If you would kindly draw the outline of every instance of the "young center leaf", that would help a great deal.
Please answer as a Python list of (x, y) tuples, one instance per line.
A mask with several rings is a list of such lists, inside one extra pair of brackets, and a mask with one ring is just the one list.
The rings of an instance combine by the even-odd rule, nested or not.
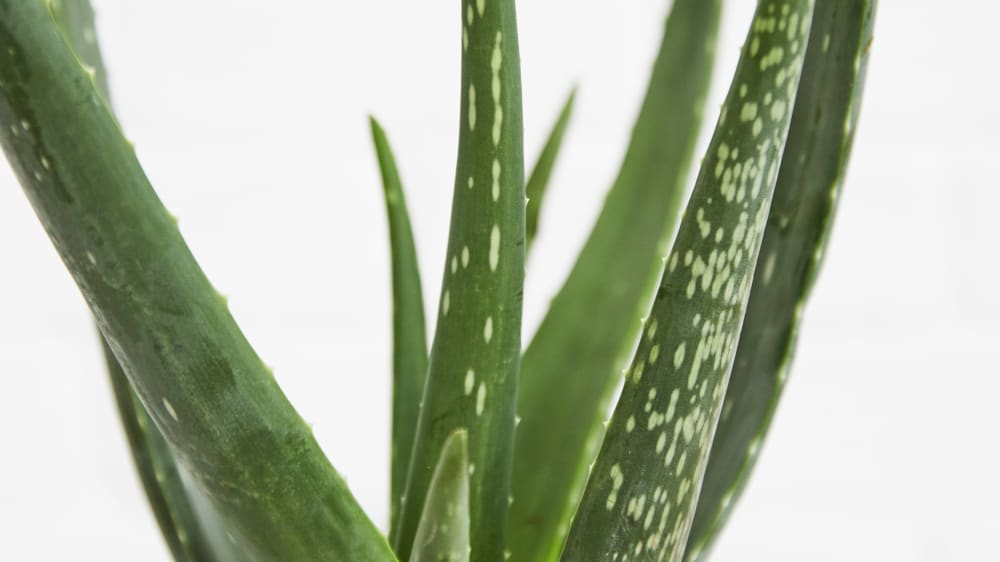
[(650, 314), (562, 554), (562, 562), (630, 560), (678, 560), (683, 554), (707, 456), (725, 392), (795, 97), (813, 6), (811, 0), (760, 0), (729, 91), (669, 258)]
[(789, 369), (802, 312), (824, 253), (857, 122), (873, 26), (875, 0), (816, 0), (811, 31), (787, 140), (760, 252), (761, 260), (754, 277), (751, 294), (718, 427), (712, 446), (685, 558), (692, 562), (700, 560), (726, 521), (732, 506), (746, 483), (768, 429)]
[(468, 562), (470, 549), (469, 542), (469, 465), (467, 451), (467, 433), (461, 429), (456, 431), (446, 440), (432, 477), (423, 511), (416, 533), (410, 562)]

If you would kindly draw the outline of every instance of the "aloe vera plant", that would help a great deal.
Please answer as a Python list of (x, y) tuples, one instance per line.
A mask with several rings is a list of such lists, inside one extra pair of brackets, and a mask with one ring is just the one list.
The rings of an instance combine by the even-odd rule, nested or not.
[[(586, 244), (537, 332), (522, 352), (521, 321), (525, 255), (541, 225), (544, 198), (573, 110), (576, 90), (571, 93), (532, 171), (525, 177), (517, 20), (513, 0), (465, 0), (461, 3), (462, 55), (460, 127), (450, 235), (433, 339), (429, 348), (420, 277), (400, 173), (383, 127), (370, 120), (389, 222), (393, 284), (393, 405), (389, 528), (386, 536), (370, 521), (232, 318), (224, 300), (209, 283), (150, 185), (113, 114), (91, 8), (86, 0), (0, 0), (0, 143), (29, 200), (92, 311), (103, 340), (110, 380), (139, 475), (171, 554), (177, 561), (558, 561), (702, 560), (719, 534), (759, 452), (787, 373), (803, 307), (823, 254), (857, 121), (876, 0), (759, 0), (734, 76), (691, 192), (685, 186), (713, 64), (722, 0), (674, 0), (622, 166)], [(609, 421), (603, 423), (624, 368), (624, 384)]]

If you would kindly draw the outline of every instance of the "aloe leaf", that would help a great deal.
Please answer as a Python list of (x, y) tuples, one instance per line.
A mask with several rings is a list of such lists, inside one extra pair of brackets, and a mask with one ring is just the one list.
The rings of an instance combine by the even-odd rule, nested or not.
[(596, 454), (607, 408), (641, 326), (638, 319), (647, 313), (662, 263), (679, 216), (710, 77), (722, 0), (677, 0), (672, 6), (644, 100), (620, 172), (609, 193), (599, 219), (570, 274), (524, 354), (519, 391), (518, 413), (522, 419), (518, 428), (508, 542), (513, 559), (548, 561), (556, 557), (584, 484), (587, 468)]
[(94, 314), (101, 331), (155, 425), (159, 428), (177, 459), (228, 525), (227, 529), (255, 560), (388, 561), (395, 559), (383, 538), (368, 520), (274, 380), (237, 327), (224, 302), (205, 277), (146, 178), (131, 147), (91, 79), (62, 37), (45, 2), (2, 2), (0, 14), (0, 142), (31, 203)]
[[(200, 493), (195, 489), (185, 486), (183, 471), (177, 464), (165, 440), (133, 391), (122, 368), (102, 337), (101, 342), (112, 388), (121, 420), (141, 483), (165, 541), (175, 560), (182, 562), (234, 561), (248, 559), (238, 546), (226, 537), (216, 514), (206, 501), (193, 503), (188, 495)], [(88, 66), (94, 74), (94, 84), (100, 95), (111, 105), (111, 99), (106, 72), (96, 35), (94, 12), (88, 0), (56, 0), (50, 6), (53, 16), (64, 36), (82, 63)], [(205, 506), (199, 514), (196, 505)]]
[(419, 525), (417, 529), (410, 562), (469, 562), (469, 465), (467, 451), (467, 433), (463, 430), (457, 430), (446, 440), (432, 477)]
[(183, 468), (177, 464), (166, 441), (134, 393), (126, 376), (103, 339), (102, 345), (119, 414), (130, 448), (134, 462), (148, 501), (173, 558), (178, 562), (241, 562), (251, 559), (227, 532), (213, 508), (198, 490), (187, 484), (191, 480)]
[(768, 429), (789, 370), (802, 312), (823, 256), (857, 122), (875, 11), (875, 0), (817, 0), (799, 89), (760, 252), (762, 265), (756, 270), (746, 315), (688, 543), (687, 561), (701, 560), (726, 521), (736, 498), (743, 490)]
[(576, 95), (575, 87), (566, 100), (532, 171), (529, 175), (525, 188), (527, 200), (525, 223), (527, 251), (531, 249), (534, 239), (537, 234), (542, 203), (571, 118)]
[(103, 340), (102, 344), (121, 421), (132, 452), (132, 457), (151, 508), (174, 560), (181, 562), (196, 562), (217, 560), (186, 497), (187, 492), (184, 488), (176, 466), (165, 441), (133, 392), (124, 372)]
[[(398, 508), (402, 501), (419, 412), (419, 405), (425, 382), (428, 360), (423, 300), (417, 256), (402, 186), (394, 156), (384, 130), (374, 118), (370, 118), (371, 131), (382, 177), (389, 225), (393, 283), (393, 408), (391, 455), (390, 529), (395, 528)], [(452, 256), (456, 269), (460, 257)]]
[(466, 0), (462, 5), (462, 37), (461, 124), (450, 233), (438, 317), (404, 504), (392, 540), (400, 559), (408, 559), (434, 467), (446, 439), (459, 427), (468, 430), (471, 561), (503, 561), (505, 520), (508, 509), (510, 469), (514, 438), (516, 388), (519, 364), (524, 264), (524, 217), (525, 207), (520, 69), (514, 0)]
[(683, 553), (711, 442), (725, 392), (786, 136), (808, 33), (813, 4), (811, 0), (761, 0), (758, 7), (731, 86), (671, 252), (653, 306), (566, 543), (562, 562), (629, 560), (679, 560)]

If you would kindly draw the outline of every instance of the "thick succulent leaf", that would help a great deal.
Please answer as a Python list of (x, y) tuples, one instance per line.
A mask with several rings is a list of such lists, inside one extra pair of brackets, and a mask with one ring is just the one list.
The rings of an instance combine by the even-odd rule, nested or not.
[[(162, 534), (175, 560), (182, 562), (233, 561), (249, 559), (237, 544), (224, 536), (224, 527), (207, 501), (192, 502), (189, 496), (201, 494), (197, 489), (184, 486), (183, 468), (178, 466), (165, 440), (133, 391), (122, 368), (102, 337), (101, 342), (112, 388), (122, 423), (139, 477)], [(53, 16), (64, 36), (82, 63), (92, 69), (97, 90), (110, 106), (111, 100), (105, 68), (97, 39), (94, 12), (88, 0), (55, 0), (50, 5)]]
[(789, 123), (812, 13), (812, 0), (761, 0), (737, 69), (664, 272), (657, 295), (562, 554), (563, 562), (629, 560), (679, 560), (683, 553), (709, 449), (726, 388)]
[(132, 149), (87, 72), (64, 41), (45, 2), (0, 2), (0, 142), (34, 209), (97, 319), (99, 328), (151, 418), (162, 433), (178, 461), (228, 524), (227, 530), (257, 560), (394, 561), (393, 554), (322, 453), (317, 443), (239, 330), (222, 299), (207, 280), (147, 180)]
[(469, 562), (469, 465), (467, 451), (467, 433), (463, 430), (457, 430), (446, 440), (432, 477), (420, 521), (416, 533), (410, 562)]
[(834, 213), (858, 117), (875, 11), (875, 0), (817, 0), (798, 94), (761, 248), (761, 266), (756, 270), (743, 327), (688, 543), (687, 561), (701, 560), (727, 519), (731, 508), (746, 483), (774, 413), (790, 365), (802, 311), (821, 262)]
[(102, 340), (102, 345), (119, 414), (139, 477), (162, 534), (175, 560), (179, 562), (241, 562), (250, 559), (239, 544), (226, 534), (225, 526), (212, 507), (197, 488), (187, 485), (191, 480), (185, 469), (177, 464), (167, 443), (132, 390), (127, 378), (111, 351)]
[[(391, 452), (390, 529), (394, 529), (405, 490), (406, 480), (428, 364), (426, 332), (422, 291), (416, 252), (401, 181), (391, 147), (384, 131), (375, 118), (370, 118), (370, 125), (383, 182), (389, 227), (392, 269), (393, 311), (393, 410)], [(456, 255), (453, 259), (456, 268), (459, 259)]]
[(176, 465), (165, 441), (139, 402), (119, 364), (102, 340), (110, 377), (122, 424), (131, 449), (133, 459), (150, 505), (173, 558), (179, 562), (195, 562), (217, 560), (201, 529), (200, 524), (190, 505)]
[(526, 234), (527, 251), (530, 251), (532, 245), (538, 229), (542, 203), (565, 136), (573, 110), (576, 93), (575, 88), (566, 100), (532, 171), (528, 177), (525, 189), (527, 200), (525, 224)]
[(585, 482), (587, 468), (596, 454), (607, 409), (640, 328), (639, 318), (647, 313), (666, 250), (677, 224), (712, 67), (721, 0), (677, 0), (671, 9), (648, 88), (619, 176), (609, 193), (600, 216), (573, 269), (523, 356), (518, 412), (522, 419), (518, 428), (508, 544), (514, 560), (554, 560)]
[(516, 387), (519, 363), (524, 263), (524, 215), (525, 209), (522, 116), (518, 44), (514, 0), (467, 0), (462, 3), (462, 36), (461, 125), (450, 234), (436, 329), (404, 504), (392, 541), (401, 559), (408, 559), (434, 467), (446, 439), (459, 427), (469, 431), (471, 561), (503, 561), (505, 520), (508, 509), (510, 471), (514, 437)]

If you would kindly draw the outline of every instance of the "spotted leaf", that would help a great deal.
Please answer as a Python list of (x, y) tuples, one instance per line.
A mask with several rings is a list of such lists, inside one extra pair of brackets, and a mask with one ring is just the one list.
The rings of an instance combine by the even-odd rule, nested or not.
[(683, 555), (709, 447), (723, 401), (789, 123), (807, 39), (813, 5), (812, 0), (760, 0), (739, 63), (664, 272), (649, 318), (644, 329), (561, 557), (563, 562), (629, 560), (676, 561)]
[[(192, 501), (192, 496), (201, 494), (198, 489), (185, 485), (184, 469), (178, 465), (166, 441), (137, 397), (118, 361), (102, 339), (101, 343), (120, 418), (140, 481), (165, 541), (175, 560), (180, 562), (229, 561), (248, 560), (239, 545), (227, 537), (217, 514), (207, 501)], [(52, 14), (61, 31), (81, 62), (93, 71), (95, 87), (110, 106), (111, 100), (106, 71), (96, 35), (94, 12), (88, 0), (59, 0), (51, 3)]]
[(467, 428), (470, 478), (469, 493), (471, 561), (502, 561), (514, 435), (516, 389), (519, 365), (524, 264), (524, 216), (525, 210), (522, 115), (517, 29), (513, 0), (464, 0), (462, 7), (462, 37), (461, 124), (450, 233), (437, 322), (404, 503), (392, 539), (401, 560), (409, 557), (435, 464), (448, 437), (458, 428)]
[(393, 554), (322, 453), (308, 427), (301, 420), (235, 324), (223, 300), (207, 280), (145, 176), (132, 149), (94, 83), (94, 74), (72, 53), (52, 16), (50, 2), (0, 2), (0, 143), (25, 192), (96, 319), (101, 332), (144, 407), (185, 472), (226, 523), (227, 530), (255, 560), (392, 561)]
[(708, 463), (689, 542), (687, 560), (700, 560), (726, 521), (734, 502), (746, 483), (774, 413), (790, 364), (802, 311), (820, 265), (838, 197), (858, 117), (875, 11), (875, 0), (817, 0), (801, 80), (760, 253), (760, 266), (756, 271), (731, 376)]

